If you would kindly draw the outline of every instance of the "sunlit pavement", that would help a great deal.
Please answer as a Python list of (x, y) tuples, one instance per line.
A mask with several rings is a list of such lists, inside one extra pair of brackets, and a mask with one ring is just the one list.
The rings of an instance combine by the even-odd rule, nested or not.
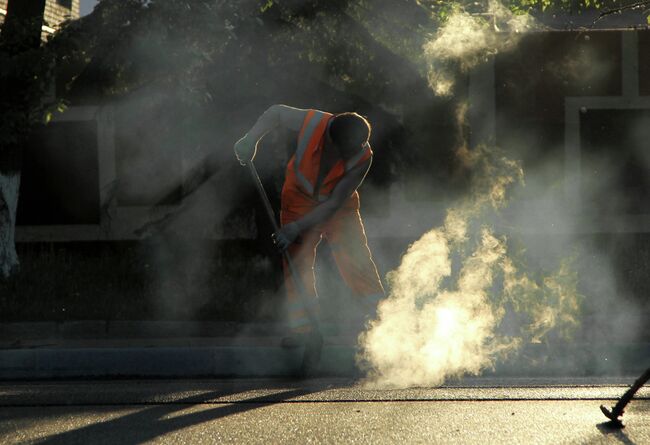
[(625, 378), (542, 379), (512, 378), (468, 378), (437, 388), (393, 389), (370, 389), (357, 382), (345, 379), (283, 380), (261, 379), (205, 380), (131, 380), (109, 381), (9, 382), (0, 384), (0, 442), (4, 444), (33, 443), (133, 444), (146, 442), (183, 443), (304, 443), (309, 441), (327, 443), (549, 443), (650, 443), (650, 390), (643, 388), (623, 416), (627, 428), (619, 431), (608, 428), (599, 409), (600, 404), (612, 405), (616, 399), (635, 378)]

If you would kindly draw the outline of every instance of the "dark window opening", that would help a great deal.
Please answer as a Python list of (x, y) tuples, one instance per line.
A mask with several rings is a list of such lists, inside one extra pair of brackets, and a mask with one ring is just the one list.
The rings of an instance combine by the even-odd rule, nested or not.
[(72, 0), (56, 0), (56, 3), (61, 6), (66, 7), (64, 8), (71, 9), (72, 7)]
[(99, 171), (97, 145), (97, 125), (95, 121), (77, 121), (75, 122), (55, 122), (34, 131), (24, 151), (17, 215), (17, 225), (53, 225), (100, 224)]
[(585, 110), (580, 116), (581, 150), (581, 189), (587, 205), (601, 214), (616, 215), (629, 215), (650, 214), (650, 178), (647, 173), (650, 166), (650, 160), (647, 149), (647, 142), (650, 138), (650, 110), (613, 110)]

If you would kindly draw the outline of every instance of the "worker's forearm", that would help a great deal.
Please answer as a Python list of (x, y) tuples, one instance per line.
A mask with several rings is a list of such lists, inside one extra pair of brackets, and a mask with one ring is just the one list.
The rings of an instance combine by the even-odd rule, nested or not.
[(339, 209), (341, 205), (333, 200), (329, 200), (319, 205), (310, 212), (297, 221), (300, 231), (302, 232), (320, 223), (324, 222), (334, 214)]
[(345, 202), (361, 184), (370, 166), (371, 161), (369, 160), (348, 172), (334, 189), (327, 200), (323, 202), (302, 218), (296, 221), (301, 232), (310, 228), (320, 223), (324, 222), (343, 206)]
[(268, 132), (280, 125), (280, 118), (277, 105), (272, 105), (260, 116), (254, 126), (249, 130), (248, 135), (252, 140), (256, 142), (264, 136)]

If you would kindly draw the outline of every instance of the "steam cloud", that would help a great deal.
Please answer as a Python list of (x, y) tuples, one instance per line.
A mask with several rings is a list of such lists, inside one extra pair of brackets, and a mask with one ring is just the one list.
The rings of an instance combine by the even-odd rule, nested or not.
[[(553, 327), (568, 335), (577, 325), (580, 298), (576, 290), (577, 279), (568, 259), (551, 272), (536, 277), (517, 265), (524, 262), (517, 252), (509, 252), (507, 236), (495, 234), (494, 225), (501, 209), (506, 205), (509, 189), (523, 183), (523, 171), (519, 163), (502, 156), (496, 149), (482, 146), (462, 154), (477, 173), (472, 192), (462, 203), (448, 210), (443, 226), (429, 231), (410, 246), (397, 269), (389, 273), (390, 296), (378, 307), (378, 317), (360, 337), (361, 352), (358, 359), (368, 368), (368, 382), (373, 385), (390, 387), (403, 386), (440, 385), (447, 377), (468, 374), (478, 374), (525, 342), (538, 342)], [(515, 331), (508, 334), (500, 333), (498, 329), (507, 309), (517, 314), (519, 322)]]
[(494, 0), (490, 0), (485, 17), (470, 14), (460, 9), (456, 9), (437, 33), (434, 39), (424, 45), (425, 58), (429, 66), (428, 76), (429, 84), (435, 93), (440, 96), (451, 96), (455, 84), (454, 66), (458, 66), (463, 73), (485, 61), (487, 57), (511, 49), (519, 42), (522, 32), (539, 27), (530, 15), (515, 15), (500, 3)]
[[(389, 297), (379, 304), (377, 317), (360, 336), (359, 364), (367, 370), (367, 384), (384, 387), (440, 385), (449, 377), (480, 373), (527, 342), (539, 342), (552, 328), (567, 338), (577, 326), (581, 300), (577, 290), (577, 274), (572, 270), (572, 257), (567, 257), (551, 270), (530, 272), (523, 253), (509, 245), (509, 238), (495, 229), (499, 224), (501, 210), (508, 205), (508, 197), (513, 188), (524, 185), (524, 174), (520, 163), (510, 159), (495, 147), (479, 146), (470, 150), (463, 143), (457, 151), (458, 157), (473, 173), (472, 187), (466, 198), (448, 210), (442, 227), (432, 229), (411, 245), (404, 255), (398, 268), (388, 274)], [(457, 9), (424, 49), (429, 66), (429, 84), (437, 95), (449, 96), (454, 88), (454, 64), (465, 72), (481, 63), (489, 56), (515, 47), (520, 38), (520, 31), (532, 29), (535, 25), (529, 16), (515, 16), (498, 2), (492, 1), (488, 9), (492, 23)], [(461, 106), (457, 118), (461, 126), (465, 118), (466, 106)]]

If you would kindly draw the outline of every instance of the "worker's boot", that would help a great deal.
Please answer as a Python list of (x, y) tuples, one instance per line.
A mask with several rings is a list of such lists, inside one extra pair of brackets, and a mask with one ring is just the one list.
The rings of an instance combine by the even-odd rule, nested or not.
[(281, 347), (288, 349), (294, 349), (304, 347), (303, 355), (303, 359), (300, 367), (297, 371), (296, 377), (303, 378), (313, 377), (317, 372), (320, 361), (323, 344), (324, 343), (322, 334), (317, 330), (300, 333), (294, 333), (281, 339)]
[(311, 334), (311, 332), (299, 333), (293, 333), (289, 335), (282, 338), (281, 342), (281, 346), (286, 349), (293, 349), (304, 346), (306, 345)]
[(299, 377), (303, 378), (307, 378), (315, 376), (318, 370), (324, 341), (322, 335), (317, 329), (308, 334), (305, 345), (302, 364), (301, 365)]

